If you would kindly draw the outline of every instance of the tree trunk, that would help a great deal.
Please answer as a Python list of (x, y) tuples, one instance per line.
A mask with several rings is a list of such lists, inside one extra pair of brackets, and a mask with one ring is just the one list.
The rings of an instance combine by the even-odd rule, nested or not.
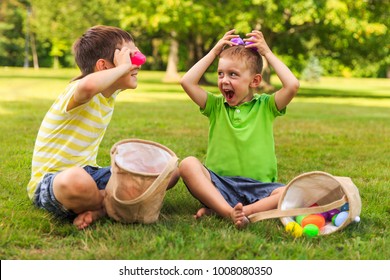
[(165, 76), (163, 80), (163, 82), (173, 83), (177, 83), (179, 82), (181, 78), (179, 74), (177, 69), (178, 59), (179, 44), (175, 37), (177, 35), (173, 32), (172, 34), (169, 54), (167, 67)]
[[(197, 61), (195, 61), (195, 63), (201, 59), (202, 59), (205, 54), (204, 52), (203, 45), (203, 37), (200, 35), (199, 34), (196, 38), (195, 49), (195, 56)], [(206, 78), (203, 74), (199, 81), (199, 84), (204, 85), (209, 85), (211, 84)]]
[(190, 69), (196, 62), (195, 47), (193, 43), (191, 42), (187, 42), (188, 54), (188, 59), (186, 61), (186, 69)]
[(274, 87), (271, 84), (271, 70), (269, 66), (269, 64), (265, 57), (262, 57), (263, 61), (262, 80), (262, 82), (260, 86), (260, 89), (266, 92), (269, 92), (274, 91)]
[(53, 68), (55, 69), (59, 69), (59, 57), (58, 56), (54, 56), (53, 59)]
[(30, 32), (30, 23), (31, 9), (28, 5), (26, 8), (26, 25), (25, 44), (25, 51), (24, 64), (24, 68), (29, 68), (29, 50)]
[(35, 38), (34, 34), (31, 34), (31, 43), (30, 41), (31, 45), (31, 48), (33, 60), (33, 63), (34, 69), (39, 69), (39, 65), (37, 52), (36, 47)]

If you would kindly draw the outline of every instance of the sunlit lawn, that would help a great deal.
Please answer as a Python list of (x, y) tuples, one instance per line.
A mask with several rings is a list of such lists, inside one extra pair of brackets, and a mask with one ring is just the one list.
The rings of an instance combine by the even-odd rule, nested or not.
[[(385, 79), (358, 79), (322, 78), (320, 83), (301, 82), (301, 88), (298, 96), (288, 108), (286, 116), (277, 119), (275, 126), (275, 138), (279, 169), (279, 181), (286, 183), (303, 172), (321, 170), (335, 175), (351, 177), (359, 189), (363, 204), (360, 224), (350, 224), (346, 229), (334, 234), (313, 239), (294, 239), (285, 233), (280, 220), (269, 220), (253, 224), (243, 231), (238, 231), (227, 221), (212, 216), (196, 222), (192, 216), (200, 205), (188, 192), (182, 182), (167, 193), (159, 222), (152, 225), (123, 225), (104, 218), (86, 231), (77, 231), (72, 225), (61, 223), (53, 219), (46, 213), (33, 207), (27, 197), (26, 186), (30, 176), (31, 159), (34, 142), (41, 120), (55, 98), (72, 78), (79, 73), (75, 70), (62, 70), (42, 69), (38, 71), (21, 69), (4, 69), (0, 70), (0, 141), (1, 145), (0, 162), (0, 259), (350, 259), (390, 259), (389, 235), (390, 201), (390, 152), (388, 142), (390, 138), (390, 81)], [(161, 84), (164, 73), (141, 71), (139, 75), (139, 87), (134, 91), (125, 91), (119, 95), (113, 118), (102, 144), (98, 160), (101, 165), (109, 165), (109, 150), (114, 143), (124, 138), (140, 138), (160, 142), (175, 151), (180, 159), (190, 155), (203, 159), (207, 148), (207, 119), (203, 117), (178, 84)], [(209, 74), (210, 81), (216, 75)], [(280, 86), (274, 78), (274, 86)], [(217, 91), (211, 85), (208, 90)]]

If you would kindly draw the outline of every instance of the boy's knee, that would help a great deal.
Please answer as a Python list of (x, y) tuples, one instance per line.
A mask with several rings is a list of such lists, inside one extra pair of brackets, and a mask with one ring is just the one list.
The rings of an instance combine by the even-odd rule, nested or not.
[(198, 159), (192, 156), (185, 158), (180, 162), (179, 167), (179, 172), (182, 179), (184, 180), (194, 172), (194, 167), (198, 164), (200, 163)]
[(185, 174), (187, 170), (189, 170), (195, 165), (199, 163), (199, 161), (196, 157), (190, 156), (185, 158), (180, 162), (179, 167), (180, 175), (182, 175), (183, 171)]
[(96, 184), (92, 178), (83, 168), (79, 167), (73, 167), (66, 170), (57, 175), (54, 182), (54, 187), (56, 188), (68, 196), (77, 196), (81, 193), (88, 192), (92, 184)]

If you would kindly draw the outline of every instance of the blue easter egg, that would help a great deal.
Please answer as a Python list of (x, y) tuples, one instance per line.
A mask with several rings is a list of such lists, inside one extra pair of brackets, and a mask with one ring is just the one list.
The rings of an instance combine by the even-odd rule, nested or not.
[(337, 216), (334, 221), (335, 226), (339, 227), (340, 225), (344, 223), (347, 218), (348, 218), (349, 212), (345, 211), (341, 212), (337, 215)]

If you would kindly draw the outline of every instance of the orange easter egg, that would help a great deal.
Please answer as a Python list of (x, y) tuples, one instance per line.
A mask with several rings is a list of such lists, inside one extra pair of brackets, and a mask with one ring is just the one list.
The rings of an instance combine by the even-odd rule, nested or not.
[(302, 222), (301, 226), (304, 227), (308, 224), (313, 224), (317, 226), (318, 228), (322, 228), (325, 224), (325, 219), (322, 215), (316, 214), (311, 214), (313, 215), (309, 215), (302, 220)]

